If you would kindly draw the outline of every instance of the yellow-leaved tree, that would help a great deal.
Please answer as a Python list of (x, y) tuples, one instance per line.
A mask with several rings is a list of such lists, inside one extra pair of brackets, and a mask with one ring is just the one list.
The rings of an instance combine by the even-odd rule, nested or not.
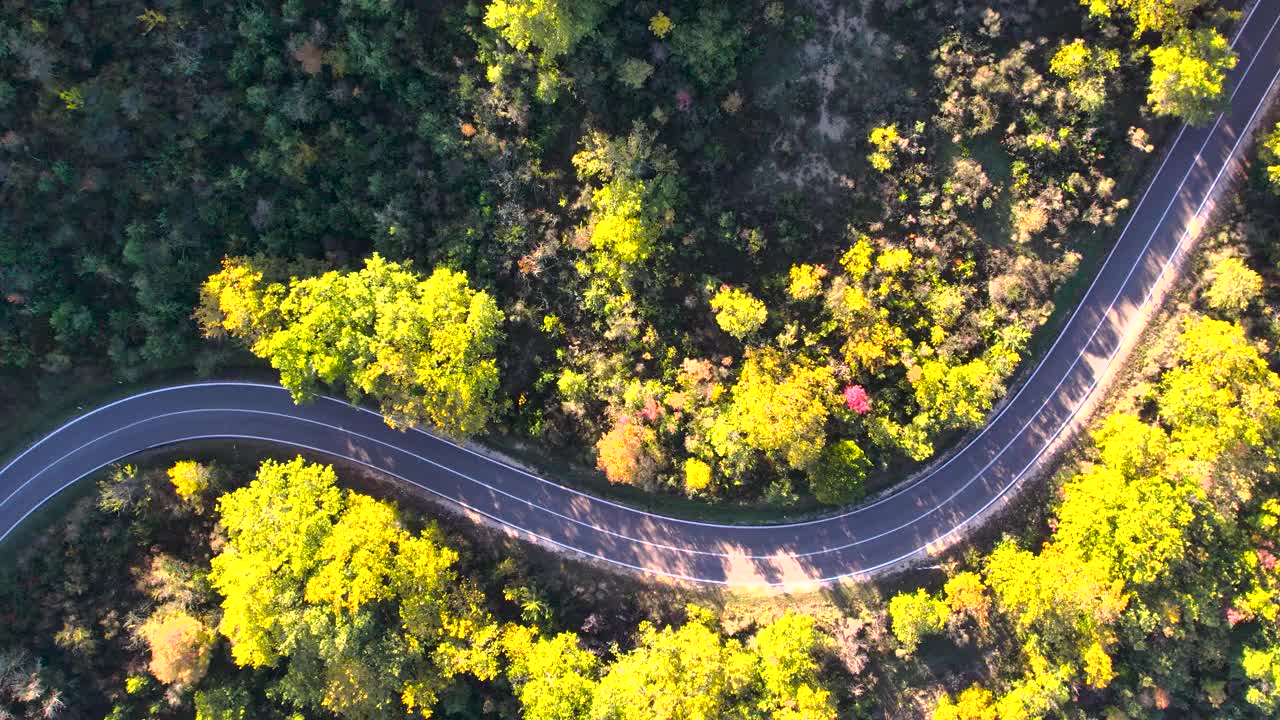
[(221, 498), (218, 508), (228, 543), (212, 561), (211, 584), (222, 597), (223, 616), (218, 629), (230, 640), (233, 659), (244, 667), (284, 667), (279, 691), (290, 701), (356, 719), (411, 714), (429, 717), (438, 697), (455, 676), (467, 672), (485, 681), (497, 675), (498, 626), (484, 609), (479, 591), (458, 577), (453, 567), (459, 558), (433, 526), (416, 535), (403, 528), (393, 505), (336, 487), (334, 470), (297, 459), (288, 463), (264, 462), (254, 482)]
[(472, 289), (465, 274), (440, 267), (424, 278), (408, 264), (388, 262), (375, 253), (361, 270), (291, 280), (287, 285), (268, 282), (255, 259), (231, 258), (202, 286), (201, 305), (196, 314), (208, 337), (227, 333), (245, 342), (254, 354), (269, 361), (280, 373), (281, 383), (300, 401), (315, 393), (322, 382), (342, 387), (353, 402), (373, 397), (392, 426), (426, 424), (450, 434), (469, 435), (482, 430), (497, 409), (495, 396), (499, 383), (496, 350), (501, 335), (502, 313), (488, 292)]

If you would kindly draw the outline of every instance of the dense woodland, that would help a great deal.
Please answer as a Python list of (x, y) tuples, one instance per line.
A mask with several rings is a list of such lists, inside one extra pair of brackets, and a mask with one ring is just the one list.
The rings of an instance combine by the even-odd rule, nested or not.
[(999, 396), (1080, 267), (1098, 255), (1152, 161), (1154, 143), (1180, 119), (1202, 122), (1212, 114), (1235, 58), (1224, 35), (1239, 13), (1187, 0), (1096, 0), (1085, 4), (851, 3), (566, 0), (421, 3), (392, 0), (152, 3), (4, 0), (0, 9), (0, 353), (10, 394), (60, 388), (87, 367), (124, 382), (183, 366), (205, 374), (267, 361), (298, 397), (330, 391), (382, 406), (392, 420), (465, 437), (496, 433), (535, 442), (547, 456), (599, 468), (609, 481), (713, 502), (846, 503), (939, 450), (977, 424)]
[[(329, 392), (380, 408), (390, 423), (479, 440), (516, 437), (551, 458), (597, 468), (610, 482), (711, 503), (780, 506), (856, 502), (977, 427), (1110, 242), (1177, 122), (1205, 123), (1222, 103), (1238, 3), (1189, 0), (764, 2), (567, 0), (259, 2), (0, 0), (0, 397), (33, 405), (71, 382), (136, 383), (163, 369), (203, 375), (269, 366), (298, 401)], [(1280, 446), (1280, 278), (1280, 124), (1263, 136), (1241, 195), (1205, 239), (1183, 288), (1153, 328), (1094, 428), (1051, 481), (1047, 505), (928, 569), (865, 588), (833, 588), (818, 598), (749, 602), (610, 577), (457, 523), (350, 471), (296, 458), (214, 452), (115, 467), (0, 555), (0, 718), (276, 718), (783, 719), (930, 717), (936, 720), (1205, 717), (1268, 718), (1280, 713), (1280, 510), (1275, 449)]]
[(1273, 717), (1280, 706), (1280, 516), (1275, 467), (1280, 428), (1280, 378), (1271, 367), (1280, 338), (1280, 284), (1274, 274), (1280, 202), (1270, 178), (1280, 174), (1279, 125), (1234, 209), (1206, 235), (1184, 287), (1153, 326), (1091, 436), (1053, 481), (1048, 511), (1028, 525), (1025, 515), (993, 546), (975, 546), (915, 576), (897, 593), (832, 589), (821, 601), (738, 602), (702, 595), (683, 608), (677, 590), (641, 590), (587, 568), (555, 568), (514, 542), (441, 527), (430, 515), (342, 487), (333, 468), (287, 457), (246, 465), (243, 458), (119, 465), (5, 556), (0, 584), (0, 711), (11, 717), (205, 718), (294, 717), (747, 718), (930, 717), (934, 720), (1041, 718)]
[(1278, 125), (1236, 206), (1206, 237), (1182, 289), (1151, 329), (1093, 431), (1053, 479), (1048, 509), (1022, 516), (994, 543), (980, 543), (891, 584), (904, 589), (832, 588), (817, 598), (746, 599), (658, 587), (542, 556), (518, 541), (475, 532), (464, 520), (439, 522), (435, 512), (378, 499), (380, 484), (349, 490), (332, 467), (288, 456), (247, 465), (252, 449), (199, 461), (150, 459), (112, 469), (5, 556), (0, 583), (0, 710), (12, 717), (202, 718), (401, 717), (569, 719), (784, 718), (791, 720), (908, 717), (954, 720), (1069, 718), (1274, 717), (1280, 706), (1280, 511), (1275, 448), (1280, 446), (1280, 377), (1271, 367), (1280, 334), (1280, 283), (1274, 274), (1280, 199), (1267, 177), (1280, 172)]

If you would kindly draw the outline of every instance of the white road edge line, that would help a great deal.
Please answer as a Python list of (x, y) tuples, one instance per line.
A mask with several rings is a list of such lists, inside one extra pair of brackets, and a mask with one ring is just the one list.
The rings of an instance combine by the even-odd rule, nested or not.
[[(390, 448), (396, 451), (401, 452), (469, 480), (489, 489), (493, 490), (513, 499), (550, 514), (605, 533), (636, 543), (695, 554), (711, 555), (724, 557), (728, 555), (717, 553), (711, 553), (675, 548), (617, 534), (606, 529), (593, 526), (562, 515), (551, 510), (537, 505), (531, 501), (517, 497), (450, 468), (409, 451), (371, 437), (338, 427), (300, 417), (265, 411), (258, 411), (231, 409), (210, 409), (203, 409), (175, 412), (149, 418), (132, 423), (93, 440), (43, 468), (37, 476), (49, 468), (88, 445), (111, 435), (142, 423), (168, 416), (196, 412), (214, 412), (223, 411), (256, 413), (279, 416), (319, 425), (342, 432), (348, 433), (354, 436), (363, 438)], [(606, 561), (621, 566), (654, 574), (680, 579), (713, 584), (731, 584), (726, 581), (721, 581), (699, 578), (634, 566), (627, 563), (611, 560), (583, 550), (556, 541), (495, 517), (483, 511), (473, 507), (461, 501), (442, 494), (417, 482), (401, 476), (391, 471), (379, 468), (356, 458), (345, 456), (330, 450), (310, 447), (303, 444), (277, 440), (270, 438), (260, 438), (253, 436), (218, 435), (199, 436), (171, 441), (161, 444), (168, 445), (193, 439), (210, 438), (219, 438), (223, 437), (230, 438), (242, 437), (246, 439), (253, 439), (279, 443), (313, 450), (319, 453), (337, 457), (342, 457), (348, 460), (371, 468), (377, 471), (392, 475), (409, 483), (427, 490), (460, 506), (471, 512), (475, 512), (532, 537), (573, 551), (577, 553)], [(982, 513), (1001, 498), (1009, 488), (1013, 487), (1030, 468), (1034, 466), (1041, 456), (1053, 443), (1063, 430), (1070, 425), (1079, 409), (1083, 404), (1083, 400), (1055, 432), (1048, 442), (1044, 444), (1030, 462), (1015, 476), (1011, 482), (990, 500), (977, 512), (962, 521), (929, 543), (891, 561), (850, 573), (813, 580), (804, 581), (810, 583), (824, 583), (865, 574), (898, 562), (915, 555), (924, 550), (931, 545), (953, 534)], [(56, 430), (50, 433), (6, 464), (4, 468), (0, 468), (0, 476), (19, 460), (51, 437), (77, 422), (97, 413), (119, 404), (145, 396), (157, 393), (171, 391), (184, 388), (213, 386), (220, 385), (229, 385), (250, 386), (277, 389), (277, 386), (255, 383), (239, 383), (229, 382), (225, 383), (212, 382), (208, 383), (195, 383), (165, 388), (161, 388), (130, 396), (101, 407), (68, 422)], [(1143, 303), (1139, 306), (1139, 310), (1145, 308), (1160, 281), (1179, 252), (1190, 233), (1191, 227), (1199, 217), (1205, 206), (1211, 198), (1213, 192), (1223, 175), (1230, 166), (1235, 156), (1236, 150), (1247, 136), (1247, 132), (1242, 131), (1241, 135), (1233, 146), (1226, 159), (1223, 166), (1219, 171), (1196, 212), (1188, 221), (1188, 226), (1168, 258), (1162, 266), (1155, 283), (1148, 291)], [(735, 557), (744, 557), (748, 559), (766, 559), (799, 558), (839, 551), (855, 545), (870, 541), (882, 536), (907, 527), (939, 509), (965, 489), (981, 475), (995, 460), (994, 458), (984, 469), (975, 475), (972, 479), (944, 501), (915, 519), (893, 530), (840, 547), (808, 553), (792, 555), (781, 554), (754, 556), (735, 555)], [(869, 509), (883, 500), (861, 508), (852, 512), (802, 523), (754, 526), (744, 525), (730, 525), (706, 523), (701, 523), (694, 521), (687, 521), (677, 518), (672, 518), (636, 510), (619, 504), (619, 507), (653, 517), (665, 520), (671, 520), (712, 527), (718, 527), (740, 529), (772, 529), (803, 526), (821, 522), (827, 522), (854, 514), (859, 511)], [(486, 460), (556, 486), (577, 494), (584, 495), (594, 500), (601, 501), (612, 505), (616, 504), (581, 492), (535, 476), (521, 469), (510, 466), (505, 463), (501, 463), (485, 455), (478, 453), (458, 444), (423, 431), (418, 430), (429, 437), (446, 443), (471, 454)], [(90, 471), (61, 487), (25, 513), (10, 529), (0, 536), (0, 542), (28, 516), (67, 487), (76, 482), (80, 479), (109, 465), (137, 452), (137, 451), (121, 456)], [(1200, 153), (1208, 143), (1221, 120), (1223, 115), (1219, 114), (1214, 126), (1209, 133), (1193, 161), (1192, 166), (1183, 177), (1174, 196), (1175, 200), (1182, 189), (1188, 176), (1200, 158)], [(1121, 289), (1103, 316), (1104, 318), (1109, 315), (1114, 306), (1115, 301), (1123, 293), (1123, 289), (1139, 264), (1141, 259), (1155, 234), (1154, 230), (1139, 256), (1139, 261), (1132, 266), (1121, 285)], [(1099, 380), (1106, 372), (1114, 360), (1122, 344), (1121, 342), (1108, 358), (1108, 362), (1103, 367), (1102, 372), (1096, 374), (1089, 388), (1084, 396), (1085, 400), (1091, 395)], [(1247, 66), (1231, 96), (1233, 98), (1240, 88), (1257, 58), (1256, 52)], [(1045, 353), (1045, 360), (1051, 354), (1052, 350), (1065, 334), (1066, 330), (1070, 327), (1071, 321), (1082, 305), (1078, 305), (1071, 317), (1049, 351)], [(1119, 247), (1119, 238), (1116, 245), (1108, 255), (1107, 259), (1099, 270), (1090, 288), (1096, 283), (1115, 251), (1115, 247)], [(1142, 199), (1136, 206), (1120, 236), (1122, 238), (1141, 207)], [(1248, 130), (1263, 105), (1262, 101), (1255, 108), (1248, 123), (1241, 130)], [(1278, 22), (1280, 22), (1279, 16), (1259, 46), (1259, 50), (1266, 44)], [(786, 583), (732, 583), (747, 586), (778, 586)], [(6, 503), (23, 488), (28, 484), (25, 483), (0, 502), (0, 506)], [(1096, 335), (1097, 331), (1105, 322), (1100, 322), (1098, 326), (1083, 347), (1087, 349)], [(1156, 226), (1157, 232), (1173, 203), (1167, 206)], [(1084, 354), (1082, 349), (1071, 366), (1067, 371), (1068, 375)], [(1022, 387), (1025, 387), (1044, 363), (1044, 358)], [(1165, 158), (1157, 172), (1155, 177), (1158, 177), (1169, 157), (1170, 153)], [(952, 457), (958, 456), (974, 442), (982, 433)], [(1142, 196), (1144, 201), (1154, 183), (1154, 177), (1152, 182)], [(924, 478), (926, 479), (947, 465), (945, 463)], [(1277, 71), (1271, 82), (1272, 86), (1280, 76), (1280, 71)], [(1012, 443), (1011, 441), (996, 455), (997, 459)], [(1250, 10), (1249, 14), (1245, 21), (1247, 23), (1248, 17), (1252, 17), (1253, 11), (1258, 6), (1254, 5)], [(1030, 423), (1029, 421), (1018, 433), (1015, 438), (1021, 435)], [(361, 410), (377, 415), (372, 411), (358, 406), (354, 406)], [(1244, 29), (1243, 24), (1236, 34), (1236, 40)], [(1186, 128), (1185, 124), (1178, 134), (1179, 139)], [(1002, 415), (1003, 411), (992, 419), (992, 423)], [(334, 398), (324, 397), (323, 399), (340, 402)], [(912, 483), (912, 488), (923, 480)], [(1006, 409), (1013, 401), (1005, 404)], [(1087, 290), (1084, 297), (1089, 295)], [(1057, 386), (1061, 387), (1061, 380)], [(1262, 97), (1265, 101), (1266, 94)], [(1043, 409), (1044, 402), (1041, 406)]]
[[(842, 513), (795, 523), (755, 525), (709, 523), (652, 513), (592, 495), (533, 474), (521, 468), (502, 462), (450, 440), (418, 428), (412, 430), (471, 454), (502, 466), (538, 481), (613, 507), (662, 520), (714, 528), (777, 528), (800, 527), (844, 518), (869, 510), (921, 484), (945, 468), (984, 435), (987, 431), (1013, 404), (1035, 377), (1064, 336), (1090, 293), (1102, 275), (1169, 159), (1188, 126), (1184, 123), (1138, 203), (1130, 214), (1125, 226), (1089, 286), (1061, 331), (1032, 372), (1020, 386), (1017, 392), (984, 426), (981, 431), (964, 446), (954, 452), (940, 465), (916, 480), (885, 497)], [(43, 437), (7, 463), (0, 471), (0, 477), (13, 465), (52, 437), (78, 422), (123, 403), (154, 394), (198, 387), (224, 385), (265, 387), (275, 389), (280, 386), (258, 383), (210, 381), (158, 388), (119, 399), (72, 419)], [(1230, 45), (1234, 47), (1260, 3), (1255, 2), (1237, 29)], [(374, 411), (326, 395), (317, 395), (314, 400), (327, 400), (358, 409), (382, 417)], [(1256, 52), (1236, 86), (1238, 90), (1257, 56)], [(1, 507), (19, 490), (21, 486), (0, 503)], [(1175, 196), (1182, 190), (1181, 182)], [(1141, 253), (1134, 266), (1141, 260)], [(1110, 306), (1104, 316), (1110, 312)]]

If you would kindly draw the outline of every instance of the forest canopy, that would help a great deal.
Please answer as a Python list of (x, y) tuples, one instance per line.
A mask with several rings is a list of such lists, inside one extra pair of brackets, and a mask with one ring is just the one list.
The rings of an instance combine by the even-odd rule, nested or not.
[(1029, 9), (1022, 3), (877, 3), (829, 9), (822, 1), (619, 3), (612, 0), (500, 0), (427, 4), (403, 2), (98, 4), (64, 0), (0, 4), (0, 293), (0, 358), (11, 393), (36, 403), (75, 372), (132, 382), (162, 370), (227, 374), (268, 363), (298, 400), (327, 391), (379, 407), (393, 425), (535, 442), (553, 459), (601, 469), (607, 481), (719, 503), (844, 503), (877, 489), (981, 424), (1076, 275), (1108, 240), (1171, 117), (1204, 124), (1219, 109), (1236, 56), (1225, 34), (1238, 16), (1205, 1), (1095, 0)]
[[(810, 512), (876, 495), (981, 426), (1096, 269), (1181, 123), (1212, 124), (1231, 92), (1242, 3), (1207, 0), (954, 1), (708, 0), (339, 0), (335, 2), (0, 0), (0, 397), (11, 442), (58, 411), (166, 377), (242, 376), (269, 368), (300, 403), (324, 393), (378, 408), (392, 424), (528, 451), (567, 481), (590, 467), (629, 501), (665, 494), (721, 506), (696, 511)], [(461, 521), (356, 471), (255, 449), (185, 447), (103, 469), (0, 565), (0, 717), (196, 720), (417, 717), (558, 720), (926, 718), (933, 720), (1180, 717), (1275, 718), (1280, 712), (1279, 324), (1280, 126), (1269, 116), (1241, 195), (1205, 233), (1174, 300), (1148, 333), (1104, 413), (1014, 517), (908, 575), (775, 603), (688, 591), (608, 574)]]

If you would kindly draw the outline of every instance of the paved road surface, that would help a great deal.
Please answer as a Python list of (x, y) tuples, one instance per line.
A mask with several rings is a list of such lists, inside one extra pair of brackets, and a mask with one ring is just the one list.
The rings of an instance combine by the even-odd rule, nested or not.
[(110, 463), (143, 450), (195, 439), (234, 438), (264, 440), (353, 460), (419, 486), (472, 512), (537, 540), (627, 568), (702, 583), (749, 585), (782, 585), (829, 581), (861, 575), (925, 552), (929, 546), (954, 534), (1003, 495), (1047, 448), (1091, 392), (1124, 337), (1141, 325), (1140, 311), (1175, 253), (1179, 252), (1207, 198), (1244, 149), (1244, 131), (1258, 112), (1280, 68), (1280, 2), (1264, 1), (1243, 22), (1234, 39), (1241, 60), (1231, 77), (1233, 92), (1228, 111), (1204, 129), (1183, 128), (1079, 307), (1033, 373), (979, 434), (941, 466), (874, 504), (809, 522), (753, 526), (702, 523), (654, 515), (586, 495), (504, 465), (419, 431), (392, 431), (374, 413), (325, 398), (299, 407), (277, 386), (245, 383), (193, 384), (151, 391), (104, 406), (61, 427), (0, 469), (0, 540), (40, 505), (77, 480)]

